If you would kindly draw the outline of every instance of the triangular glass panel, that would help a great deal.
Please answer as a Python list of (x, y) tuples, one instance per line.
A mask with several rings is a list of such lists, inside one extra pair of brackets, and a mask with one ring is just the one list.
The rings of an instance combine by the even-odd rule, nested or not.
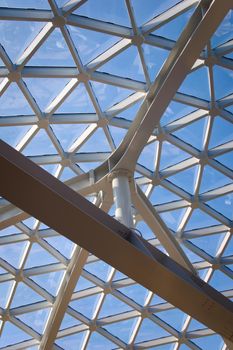
[(188, 331), (192, 331), (201, 329), (206, 328), (206, 326), (194, 319), (192, 319), (188, 327)]
[(210, 282), (209, 283), (210, 285), (219, 291), (221, 291), (233, 289), (233, 282), (231, 278), (224, 273), (218, 270), (216, 270), (211, 278)]
[(182, 161), (186, 159), (190, 158), (190, 155), (179, 148), (170, 143), (166, 141), (164, 141), (162, 145), (162, 149), (160, 163), (160, 170), (169, 167)]
[(122, 88), (117, 86), (109, 85), (102, 83), (96, 82), (92, 82), (91, 84), (95, 93), (101, 108), (104, 110), (108, 109), (108, 108), (113, 106), (117, 103), (124, 99), (132, 94), (132, 91), (128, 89)]
[(42, 129), (40, 129), (37, 133), (23, 150), (23, 154), (27, 156), (43, 155), (48, 154), (57, 154), (57, 151), (47, 133)]
[(116, 337), (120, 339), (126, 343), (128, 343), (135, 324), (137, 322), (137, 318), (133, 318), (119, 322), (117, 322), (104, 326), (105, 329)]
[[(173, 350), (177, 343), (168, 343), (170, 344), (160, 345), (160, 349), (159, 350)], [(158, 350), (158, 346), (157, 348), (156, 346), (151, 348), (149, 349), (151, 350)], [(191, 349), (187, 347), (187, 350), (189, 350)], [(179, 350), (182, 348), (180, 346)]]
[(231, 106), (226, 106), (225, 108), (226, 110), (231, 112), (233, 115), (233, 104), (229, 105)]
[(11, 127), (7, 126), (2, 126), (0, 129), (0, 139), (7, 143), (13, 147), (14, 147), (18, 144), (21, 139), (27, 132), (30, 128), (30, 126), (15, 126)]
[(49, 253), (37, 243), (34, 243), (32, 246), (29, 254), (26, 261), (25, 268), (29, 268), (37, 266), (42, 266), (57, 262), (58, 262), (57, 259), (56, 259)]
[(154, 294), (152, 299), (150, 303), (151, 306), (161, 304), (166, 303), (166, 301), (160, 297), (158, 295)]
[[(192, 349), (188, 346), (184, 344), (182, 344), (179, 348), (179, 350), (189, 350)], [(172, 350), (174, 348), (169, 349), (168, 347), (168, 350)], [(155, 348), (155, 350), (156, 350), (156, 349)]]
[(165, 212), (160, 214), (161, 217), (165, 223), (171, 230), (176, 231), (177, 231), (178, 228), (185, 213), (186, 209), (187, 208), (181, 208), (183, 209), (178, 209), (170, 211)]
[(76, 333), (71, 335), (56, 339), (55, 345), (56, 344), (60, 347), (65, 350), (77, 349), (81, 349), (81, 348), (86, 332), (79, 332), (81, 333)]
[(75, 245), (74, 243), (65, 237), (61, 235), (57, 236), (45, 238), (45, 239), (52, 247), (56, 249), (68, 259), (70, 259)]
[(228, 242), (228, 243), (224, 251), (222, 256), (224, 257), (226, 256), (230, 256), (232, 255), (233, 247), (233, 235)]
[(107, 317), (113, 315), (122, 313), (131, 310), (131, 307), (125, 303), (114, 297), (113, 295), (109, 294), (105, 297), (104, 302), (100, 311), (99, 318)]
[(163, 126), (174, 121), (183, 117), (184, 116), (189, 114), (195, 110), (195, 108), (181, 103), (175, 102), (172, 101), (167, 108), (164, 113), (160, 121), (161, 126)]
[(130, 26), (130, 21), (127, 10), (124, 0), (90, 0), (85, 3), (74, 12), (76, 14), (87, 17), (97, 19), (102, 21), (109, 22), (126, 26)]
[(114, 343), (113, 343), (105, 337), (96, 332), (94, 332), (92, 333), (86, 348), (88, 350), (96, 350), (100, 349), (109, 350), (114, 349), (116, 344)]
[(141, 221), (137, 223), (136, 227), (137, 231), (135, 232), (139, 231), (143, 237), (143, 238), (148, 240), (149, 239), (155, 238), (155, 233), (151, 231), (151, 230), (147, 224), (143, 221)]
[(203, 261), (203, 258), (199, 255), (195, 253), (190, 249), (189, 248), (191, 247), (188, 248), (182, 244), (181, 245), (181, 246), (184, 252), (191, 263), (194, 264), (194, 263)]
[(215, 256), (222, 241), (225, 236), (226, 235), (222, 233), (220, 234), (216, 234), (209, 236), (204, 236), (195, 238), (190, 240), (192, 243), (204, 251), (208, 254), (214, 257)]
[(51, 309), (49, 308), (44, 309), (38, 310), (34, 312), (29, 312), (25, 314), (17, 315), (17, 318), (33, 329), (41, 334), (43, 333), (45, 325), (46, 325)]
[(185, 228), (187, 230), (193, 230), (197, 229), (211, 226), (215, 225), (219, 225), (220, 223), (216, 220), (210, 216), (199, 209), (194, 209), (191, 215)]
[(87, 172), (98, 167), (101, 163), (102, 162), (83, 162), (78, 164), (77, 165), (85, 172)]
[(182, 198), (176, 195), (172, 192), (166, 189), (162, 186), (156, 186), (153, 190), (150, 196), (150, 200), (153, 205), (156, 205), (169, 202), (176, 201), (181, 199)]
[(219, 197), (209, 201), (206, 204), (217, 211), (218, 212), (219, 212), (230, 220), (232, 221), (233, 219), (233, 193), (229, 193), (229, 194), (223, 196), (219, 196)]
[(138, 304), (143, 306), (146, 300), (146, 298), (148, 294), (148, 290), (142, 286), (138, 284), (134, 284), (136, 285), (133, 285), (125, 287), (119, 289), (119, 291)]
[(159, 313), (158, 316), (161, 319), (165, 322), (170, 325), (174, 328), (179, 331), (181, 331), (185, 320), (187, 316), (187, 315), (182, 312), (181, 310), (177, 309), (173, 309), (171, 310), (167, 310)]
[(66, 181), (70, 179), (71, 178), (75, 177), (77, 174), (68, 167), (65, 167), (63, 170), (61, 175), (59, 179), (62, 181)]
[(198, 167), (196, 166), (192, 167), (191, 167), (183, 171), (179, 172), (172, 176), (169, 176), (168, 180), (177, 186), (181, 188), (187, 192), (191, 194), (194, 194), (194, 189), (196, 178)]
[(7, 271), (1, 267), (0, 268), (0, 275), (7, 273)]
[(122, 118), (121, 117), (126, 119), (132, 121), (134, 120), (140, 107), (142, 103), (142, 99), (139, 100), (139, 101), (130, 106), (130, 107), (119, 113), (118, 117)]
[(206, 118), (202, 118), (172, 133), (175, 135), (175, 136), (189, 144), (198, 149), (201, 150), (203, 149), (203, 145), (206, 128)]
[(215, 32), (211, 39), (211, 43), (213, 47), (219, 46), (220, 45), (232, 39), (233, 35), (233, 11), (231, 10), (230, 10), (225, 17)]
[(143, 5), (143, 9), (141, 0), (131, 0), (132, 5), (134, 10), (134, 14), (136, 19), (137, 25), (140, 26), (146, 22), (162, 13), (170, 8), (180, 1), (178, 0), (163, 0), (162, 2), (159, 0), (144, 0)]
[(197, 345), (197, 346), (203, 350), (217, 349), (221, 349), (223, 347), (224, 343), (222, 337), (218, 336), (220, 335), (214, 334), (216, 335), (212, 335), (204, 337), (196, 338), (192, 339), (192, 342)]
[(223, 56), (227, 58), (233, 59), (233, 52), (230, 53), (226, 55)]
[[(27, 6), (25, 6), (25, 0), (17, 0), (15, 3), (15, 0), (8, 0), (1, 3), (1, 7), (9, 7), (13, 5), (14, 8), (23, 8), (27, 7), (29, 9), (50, 9), (50, 7), (47, 1), (48, 0), (37, 0), (35, 3), (35, 0), (27, 0)], [(29, 349), (31, 350), (31, 348)], [(32, 349), (34, 350), (34, 348)]]
[(24, 253), (25, 249), (27, 245), (27, 242), (19, 242), (15, 243), (8, 244), (2, 245), (0, 245), (0, 257), (4, 260), (6, 261), (14, 267), (17, 268), (19, 268), (21, 264), (21, 260)]
[[(111, 47), (117, 42), (119, 41), (119, 37), (113, 36), (108, 34), (97, 32), (90, 30), (84, 29), (74, 26), (68, 26), (69, 31), (72, 38), (83, 63), (86, 64), (94, 59)], [(100, 9), (101, 7), (101, 11), (103, 7), (101, 4)], [(87, 4), (90, 2), (88, 0)]]
[(227, 121), (224, 119), (220, 117), (216, 117), (214, 120), (213, 126), (212, 128), (209, 146), (209, 150), (210, 149), (221, 144), (223, 144), (229, 141), (233, 140), (233, 127), (232, 122)]
[(0, 230), (0, 237), (2, 236), (6, 236), (14, 234), (22, 233), (22, 231), (20, 231), (17, 227), (12, 225)]
[(0, 307), (4, 309), (5, 309), (8, 302), (8, 299), (10, 295), (12, 289), (13, 281), (8, 281), (6, 282), (1, 282), (0, 285)]
[(2, 34), (1, 39), (1, 43), (7, 53), (12, 61), (16, 63), (18, 58), (21, 56), (24, 51), (41, 30), (45, 24), (44, 22), (37, 22), (25, 21), (27, 22), (19, 21), (10, 21), (6, 20), (1, 22), (1, 32)]
[(34, 229), (37, 222), (37, 218), (36, 220), (34, 217), (30, 217), (25, 220), (23, 220), (23, 224), (25, 224), (28, 228), (33, 229)]
[(222, 155), (215, 158), (215, 160), (216, 160), (228, 168), (233, 170), (233, 161), (232, 163), (233, 155), (233, 151), (229, 151), (231, 152), (228, 152)]
[(11, 345), (22, 342), (31, 338), (29, 335), (19, 328), (14, 325), (10, 322), (6, 322), (4, 326), (3, 331), (0, 338), (0, 347), (3, 348), (7, 347), (10, 345)]
[(216, 188), (221, 187), (233, 182), (230, 178), (224, 175), (210, 166), (208, 165), (206, 165), (203, 172), (202, 177), (200, 189), (200, 193), (206, 192)]
[(215, 96), (217, 100), (222, 98), (228, 95), (233, 93), (232, 78), (232, 71), (229, 69), (223, 68), (219, 66), (215, 65), (213, 68), (214, 84), (215, 92)]
[(151, 81), (155, 80), (156, 77), (166, 59), (167, 59), (169, 52), (163, 49), (149, 45), (145, 44), (143, 44), (143, 48), (144, 56), (147, 67), (150, 77)]
[(67, 4), (67, 0), (56, 0), (57, 5), (60, 9), (66, 2)]
[(41, 165), (42, 168), (52, 175), (54, 175), (56, 172), (58, 165), (59, 164), (48, 164), (44, 165)]
[(128, 277), (119, 271), (116, 271), (116, 272), (113, 279), (114, 283), (116, 281), (122, 280), (127, 278)]
[(169, 255), (164, 246), (160, 244), (161, 245), (158, 245), (155, 247), (163, 253), (167, 255)]
[(90, 319), (93, 317), (95, 311), (100, 295), (101, 294), (96, 294), (98, 295), (94, 295), (87, 297), (71, 301), (69, 304), (69, 306), (86, 317)]
[(85, 278), (81, 276), (79, 277), (81, 278), (79, 278), (75, 288), (74, 291), (74, 292), (84, 290), (90, 288), (97, 286), (96, 285)]
[(69, 148), (78, 137), (80, 137), (88, 125), (86, 124), (55, 124), (57, 125), (52, 125), (52, 128), (56, 137), (57, 137), (62, 147), (67, 152)]
[(192, 7), (192, 8), (185, 12), (180, 15), (167, 23), (166, 23), (158, 29), (153, 32), (153, 34), (164, 37), (176, 41), (179, 37), (184, 28), (188, 22), (191, 16), (194, 11), (194, 7)]
[(83, 83), (80, 83), (71, 93), (59, 107), (56, 111), (56, 113), (95, 113), (95, 110), (93, 105)]
[(76, 66), (68, 47), (62, 34), (59, 28), (55, 28), (54, 30), (45, 41), (34, 54), (30, 60), (28, 61), (27, 65), (32, 66)]
[(136, 342), (142, 342), (154, 339), (156, 339), (164, 337), (171, 335), (170, 334), (158, 325), (150, 320), (148, 319), (144, 319), (140, 327), (138, 334), (136, 338)]
[(80, 322), (80, 321), (66, 313), (65, 314), (61, 324), (60, 329), (61, 330), (75, 326), (76, 326), (81, 323)]
[(110, 265), (101, 260), (99, 260), (99, 261), (91, 263), (85, 265), (84, 269), (88, 272), (89, 272), (104, 281), (107, 281), (109, 274), (109, 273), (111, 270), (112, 269)]
[(32, 95), (38, 104), (40, 108), (44, 111), (47, 106), (52, 102), (63, 89), (69, 81), (69, 79), (65, 78), (24, 78), (24, 80)]
[(0, 116), (10, 116), (23, 115), (27, 115), (34, 114), (34, 113), (28, 103), (22, 92), (19, 88), (16, 83), (11, 83), (5, 92), (1, 95), (0, 100)]
[(111, 151), (108, 141), (104, 132), (102, 128), (98, 128), (86, 142), (80, 147), (79, 152), (106, 152), (104, 151), (109, 152)]
[(141, 165), (142, 165), (153, 172), (155, 168), (155, 164), (156, 156), (157, 152), (158, 142), (153, 142), (145, 146), (139, 157), (137, 162)]
[(185, 79), (181, 85), (179, 89), (179, 92), (189, 95), (193, 96), (206, 100), (210, 101), (210, 93), (209, 86), (208, 73), (208, 69), (207, 67), (204, 67), (197, 69), (187, 75)]
[(32, 289), (30, 288), (25, 284), (21, 282), (20, 281), (17, 286), (12, 303), (11, 304), (11, 308), (19, 307), (25, 305), (31, 304), (42, 301), (44, 299)]
[(117, 55), (99, 68), (99, 71), (119, 76), (136, 80), (141, 81), (145, 81), (145, 78), (139, 54), (137, 49), (135, 46), (131, 46), (131, 47), (125, 50)]
[(61, 285), (62, 280), (64, 275), (64, 271), (55, 271), (57, 272), (52, 272), (33, 276), (29, 277), (41, 287), (47, 291), (54, 296), (56, 296), (58, 292)]

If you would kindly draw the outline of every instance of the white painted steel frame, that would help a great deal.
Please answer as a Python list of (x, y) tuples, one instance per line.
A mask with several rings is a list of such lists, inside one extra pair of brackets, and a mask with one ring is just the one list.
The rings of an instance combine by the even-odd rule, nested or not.
[[(1, 190), (2, 195), (6, 198), (65, 236), (105, 261), (153, 292), (159, 295), (208, 326), (229, 340), (233, 341), (233, 303), (193, 274), (189, 272), (163, 253), (156, 249), (148, 242), (136, 234), (133, 230), (128, 228), (109, 216), (42, 169), (37, 166), (25, 157), (0, 140), (0, 162), (2, 169), (0, 176)], [(17, 182), (12, 183), (13, 177), (17, 177)], [(69, 298), (71, 290), (68, 288), (67, 293)], [(79, 275), (80, 269), (75, 273)], [(37, 203), (33, 200), (37, 197)], [(87, 258), (85, 254), (83, 261)], [(113, 186), (117, 185), (113, 181)], [(78, 234), (77, 229), (81, 230)], [(113, 180), (118, 178), (114, 176)]]
[[(28, 47), (14, 66), (2, 47), (0, 51), (0, 55), (9, 72), (4, 68), (0, 68), (0, 75), (4, 78), (0, 85), (1, 94), (5, 91), (11, 82), (16, 82), (28, 101), (35, 114), (31, 116), (7, 117), (1, 118), (1, 125), (11, 126), (16, 125), (31, 125), (32, 127), (16, 147), (21, 152), (40, 129), (46, 130), (58, 153), (57, 155), (36, 157), (31, 159), (39, 164), (51, 164), (59, 162), (61, 166), (70, 165), (79, 176), (83, 171), (73, 164), (95, 160), (104, 161), (109, 154), (79, 154), (78, 147), (85, 141), (95, 128), (95, 124), (117, 126), (137, 133), (139, 123), (132, 123), (125, 119), (116, 117), (121, 112), (137, 101), (145, 97), (147, 92), (151, 90), (151, 83), (148, 78), (147, 68), (143, 62), (143, 53), (140, 45), (137, 46), (144, 71), (146, 83), (131, 80), (94, 71), (138, 40), (138, 32), (130, 1), (126, 1), (133, 29), (71, 14), (72, 11), (82, 5), (85, 1), (74, 1), (66, 3), (62, 10), (68, 24), (119, 36), (122, 40), (84, 67), (79, 58), (66, 27), (60, 19), (61, 13), (54, 1), (50, 1), (52, 11), (48, 11), (16, 9), (0, 9), (0, 16), (2, 20), (44, 21), (48, 23)], [(200, 195), (199, 190), (201, 178), (204, 166), (208, 164), (228, 177), (232, 178), (232, 171), (214, 159), (217, 156), (223, 154), (232, 149), (232, 143), (225, 144), (208, 151), (208, 147), (214, 116), (219, 115), (232, 123), (232, 114), (223, 109), (232, 103), (232, 96), (227, 96), (216, 102), (214, 96), (214, 81), (210, 78), (211, 101), (209, 102), (180, 93), (174, 95), (173, 100), (198, 108), (198, 110), (164, 127), (153, 130), (153, 135), (149, 142), (157, 140), (161, 143), (166, 140), (190, 154), (190, 159), (158, 172), (159, 161), (157, 161), (157, 171), (153, 172), (138, 164), (136, 169), (142, 176), (137, 180), (138, 184), (148, 185), (147, 193), (148, 197), (155, 185), (160, 184), (182, 198), (180, 201), (166, 203), (155, 207), (160, 213), (179, 208), (187, 208), (186, 213), (175, 237), (205, 261), (193, 264), (196, 269), (210, 268), (206, 278), (207, 282), (210, 278), (215, 268), (219, 269), (232, 278), (232, 271), (225, 266), (233, 263), (233, 257), (225, 258), (220, 256), (231, 239), (232, 222), (224, 216), (208, 206), (208, 200), (217, 198), (226, 193), (232, 193), (232, 185), (224, 186)], [(93, 101), (97, 114), (83, 114), (57, 115), (56, 110), (59, 106), (70, 94), (80, 81), (85, 81), (86, 77), (91, 80), (132, 89), (132, 95), (103, 113), (95, 100), (93, 91), (89, 83), (85, 83), (87, 91)], [(27, 62), (52, 32), (57, 24), (59, 25), (78, 69), (42, 67), (35, 68), (25, 67)], [(27, 76), (38, 77), (67, 77), (71, 78), (69, 85), (63, 90), (46, 110), (42, 112), (22, 79)], [(182, 1), (181, 3), (141, 27), (144, 43), (169, 50), (174, 47), (175, 42), (150, 33), (198, 2), (196, 1)], [(171, 133), (201, 118), (206, 115), (209, 123), (205, 135), (205, 153), (201, 152), (182, 141), (174, 137)], [(60, 123), (83, 123), (91, 123), (88, 134), (74, 142), (68, 154), (64, 152), (49, 125)], [(23, 220), (28, 215), (2, 200), (4, 225), (15, 224), (24, 232), (20, 235), (11, 235), (2, 239), (2, 244), (27, 240), (31, 233), (19, 221)], [(191, 69), (207, 64), (210, 73), (213, 63), (232, 70), (232, 62), (222, 57), (233, 50), (232, 42), (227, 42), (208, 52), (202, 52), (199, 59)], [(100, 172), (100, 176), (91, 172), (80, 177), (78, 182), (71, 181), (69, 184), (84, 194), (95, 193), (102, 190), (103, 194), (100, 198), (104, 198), (110, 191), (110, 187), (107, 183), (98, 185), (99, 178), (105, 174)], [(211, 257), (186, 240), (197, 236), (209, 235), (215, 232), (226, 232), (215, 258)], [(199, 171), (195, 188), (195, 194), (192, 196), (169, 181), (169, 177), (193, 166), (197, 164)], [(219, 221), (219, 226), (193, 231), (185, 231), (185, 224), (194, 208), (200, 208), (211, 216)], [(27, 309), (22, 307), (17, 311), (10, 311), (12, 322), (33, 336), (35, 340), (24, 343), (10, 349), (22, 348), (40, 343), (40, 336), (15, 319), (14, 314), (21, 313)], [(43, 268), (24, 270), (23, 279), (27, 283), (31, 282), (26, 278), (27, 274), (40, 273), (44, 271), (66, 269), (68, 262), (61, 255), (55, 254), (61, 263)], [(170, 337), (152, 341), (141, 345), (147, 348), (175, 341), (182, 337), (163, 322), (163, 328), (174, 334)], [(200, 349), (190, 340), (196, 337), (212, 334), (210, 330), (186, 333), (187, 325), (182, 334), (187, 345), (192, 349)], [(2, 277), (5, 281), (17, 279), (17, 271), (5, 262), (1, 260), (1, 264), (9, 272)], [(40, 308), (53, 304), (53, 298), (35, 284), (32, 287), (47, 300), (36, 307)], [(137, 310), (135, 315), (142, 315), (144, 311), (128, 298), (127, 303)], [(126, 344), (105, 333), (103, 334), (120, 347), (125, 348)], [(66, 332), (74, 333), (83, 329), (91, 329), (91, 324), (87, 319), (85, 327), (71, 329)], [(88, 274), (89, 279), (99, 286), (100, 290), (105, 290), (102, 283)], [(52, 230), (46, 230), (39, 235), (54, 235), (58, 234)], [(225, 296), (233, 297), (233, 291), (225, 291)], [(120, 300), (122, 296), (113, 288), (115, 294)], [(46, 247), (50, 253), (55, 253), (51, 246)], [(124, 319), (124, 315), (118, 315), (115, 319), (120, 320)], [(32, 311), (36, 306), (31, 305), (26, 308)], [(141, 219), (140, 213), (136, 213), (135, 219)], [(65, 331), (60, 331), (59, 337), (66, 335)], [(231, 7), (229, 2), (224, 1), (224, 5)], [(114, 146), (110, 138), (109, 139), (112, 151)], [(130, 281), (124, 281), (125, 285), (134, 283)], [(159, 245), (159, 241), (155, 240), (152, 244)], [(112, 203), (111, 194), (108, 202)], [(85, 75), (77, 75), (78, 71)], [(79, 294), (72, 297), (78, 298)], [(6, 314), (2, 319), (7, 319)], [(94, 290), (89, 292), (98, 293)], [(72, 316), (75, 311), (71, 310)], [(88, 295), (85, 290), (83, 294)], [(113, 322), (106, 320), (102, 322)], [(14, 292), (12, 289), (11, 298)]]

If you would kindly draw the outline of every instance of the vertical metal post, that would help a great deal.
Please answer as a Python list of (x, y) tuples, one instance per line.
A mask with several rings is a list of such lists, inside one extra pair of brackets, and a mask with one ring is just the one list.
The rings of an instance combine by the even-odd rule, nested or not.
[(113, 197), (116, 208), (115, 211), (115, 218), (120, 222), (126, 226), (130, 228), (134, 227), (132, 212), (132, 207), (130, 189), (129, 183), (130, 179), (130, 173), (126, 170), (120, 169), (120, 170), (113, 172), (110, 176), (111, 182), (112, 180)]

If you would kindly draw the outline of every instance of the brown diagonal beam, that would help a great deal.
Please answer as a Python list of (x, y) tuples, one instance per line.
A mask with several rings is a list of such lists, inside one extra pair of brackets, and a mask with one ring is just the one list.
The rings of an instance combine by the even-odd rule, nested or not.
[(2, 196), (49, 226), (124, 273), (145, 287), (156, 293), (182, 310), (206, 325), (230, 341), (233, 341), (233, 303), (207, 284), (148, 243), (133, 232), (95, 206), (11, 147), (0, 140), (0, 192)]

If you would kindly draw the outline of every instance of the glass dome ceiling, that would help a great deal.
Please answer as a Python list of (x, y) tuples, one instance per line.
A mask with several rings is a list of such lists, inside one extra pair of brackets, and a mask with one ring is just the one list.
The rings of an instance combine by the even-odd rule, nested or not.
[[(68, 185), (75, 185), (76, 190), (114, 217), (115, 209), (110, 186), (103, 182), (96, 187), (96, 178), (106, 170), (107, 160), (126, 149), (133, 135), (137, 134), (154, 92), (161, 82), (161, 74), (166, 71), (166, 64), (175, 52), (195, 10), (200, 5), (198, 0), (47, 0), (0, 0), (0, 135), (2, 139), (31, 160)], [(226, 350), (227, 346), (218, 334), (96, 257), (86, 252), (41, 222), (18, 209), (4, 199), (0, 198), (2, 220), (0, 238), (0, 349), (48, 349), (48, 336), (54, 337), (54, 349), (93, 349)], [(166, 109), (152, 128), (150, 137), (135, 142), (141, 143), (134, 174), (135, 181), (163, 220), (165, 230), (176, 238), (190, 262), (201, 278), (229, 298), (233, 299), (233, 243), (232, 232), (233, 210), (233, 125), (233, 10), (229, 4), (229, 11), (207, 42), (203, 43), (204, 48), (176, 92), (166, 102)], [(133, 205), (132, 209), (135, 226), (142, 236), (162, 251), (167, 252), (157, 236), (156, 230), (149, 228), (146, 216)], [(63, 284), (68, 280), (74, 289), (69, 297), (68, 306), (63, 312), (63, 319), (56, 334), (52, 334), (51, 325), (62, 299), (68, 296)]]

